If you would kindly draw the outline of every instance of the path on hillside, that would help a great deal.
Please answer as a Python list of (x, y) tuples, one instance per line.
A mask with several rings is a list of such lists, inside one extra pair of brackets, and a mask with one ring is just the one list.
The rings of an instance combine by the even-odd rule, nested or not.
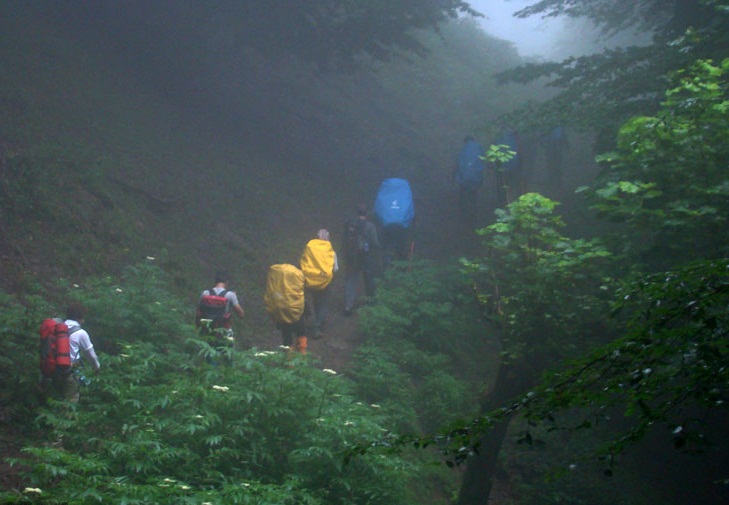
[[(444, 181), (434, 181), (426, 188), (414, 187), (416, 219), (414, 258), (442, 262), (461, 257), (476, 258), (482, 251), (480, 239), (474, 230), (493, 223), (496, 204), (493, 182), (487, 178), (479, 194), (478, 208), (480, 216), (475, 228), (463, 225), (458, 219), (457, 204), (457, 190), (446, 181), (444, 176)], [(533, 180), (528, 182), (528, 190), (540, 192), (562, 203), (561, 210), (569, 215), (570, 225), (584, 234), (590, 229), (588, 213), (575, 210), (584, 207), (584, 201), (574, 193), (574, 188), (592, 183), (597, 172), (589, 142), (581, 137), (566, 156), (563, 185), (563, 189), (555, 194), (546, 189), (547, 177), (544, 166), (538, 165)], [(311, 356), (319, 360), (323, 368), (342, 369), (358, 346), (365, 340), (357, 330), (357, 315), (345, 316), (343, 312), (344, 284), (344, 271), (339, 271), (333, 282), (330, 315), (325, 336), (320, 339), (309, 339), (309, 351)], [(280, 333), (270, 325), (269, 331), (263, 336), (264, 341), (257, 345), (270, 349), (277, 349), (281, 342)]]
[[(415, 201), (417, 216), (415, 236), (414, 258), (432, 260), (438, 262), (461, 256), (469, 256), (476, 253), (478, 241), (474, 231), (460, 224), (457, 219), (456, 194), (454, 188), (443, 186), (429, 193), (417, 195)], [(352, 354), (365, 340), (357, 329), (357, 312), (347, 317), (343, 311), (344, 288), (344, 272), (342, 268), (333, 281), (329, 317), (326, 327), (324, 337), (318, 339), (308, 338), (309, 355), (320, 361), (322, 367), (340, 371), (347, 363)], [(271, 322), (254, 345), (267, 349), (277, 349), (281, 343), (280, 331), (276, 330)], [(482, 206), (488, 206), (487, 198), (483, 196)], [(359, 290), (360, 296), (365, 291), (362, 285)]]

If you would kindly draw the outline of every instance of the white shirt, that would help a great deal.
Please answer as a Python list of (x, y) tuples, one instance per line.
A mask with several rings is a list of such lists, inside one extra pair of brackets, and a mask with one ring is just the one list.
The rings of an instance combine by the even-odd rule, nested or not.
[[(83, 351), (88, 360), (90, 360), (95, 369), (100, 369), (100, 364), (98, 358), (95, 353), (89, 334), (83, 329), (77, 321), (68, 319), (65, 322), (69, 329), (70, 357), (73, 366), (81, 359), (81, 352)], [(70, 331), (75, 327), (80, 328), (72, 333)]]

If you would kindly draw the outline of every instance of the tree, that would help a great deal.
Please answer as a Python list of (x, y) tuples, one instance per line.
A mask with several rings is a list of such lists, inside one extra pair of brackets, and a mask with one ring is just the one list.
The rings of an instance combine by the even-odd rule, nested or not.
[[(603, 157), (608, 166), (602, 186), (592, 192), (595, 210), (624, 224), (619, 242), (625, 254), (623, 280), (627, 285), (615, 294), (612, 313), (622, 311), (624, 319), (613, 320), (621, 325), (623, 335), (567, 367), (547, 375), (538, 386), (513, 401), (487, 405), (490, 409), (478, 422), (451, 433), (462, 447), (483, 445), (476, 435), (496, 425), (496, 433), (486, 431), (485, 441), (504, 435), (501, 425), (517, 412), (525, 411), (529, 420), (550, 423), (554, 429), (574, 429), (617, 424), (616, 408), (629, 424), (613, 437), (597, 455), (611, 464), (616, 455), (661, 426), (667, 427), (676, 448), (694, 451), (704, 448), (707, 441), (722, 442), (723, 433), (717, 430), (726, 420), (728, 349), (726, 310), (729, 283), (726, 242), (722, 233), (729, 215), (726, 166), (729, 155), (724, 149), (729, 128), (726, 117), (729, 59), (716, 66), (704, 60), (676, 75), (676, 86), (670, 89), (656, 116), (634, 118), (621, 128), (616, 151)], [(460, 503), (484, 503), (489, 487), (482, 485), (493, 469), (479, 463), (480, 456), (469, 464)], [(533, 298), (513, 320), (514, 328), (528, 328), (544, 309)], [(529, 275), (531, 270), (510, 268), (518, 272), (509, 284), (525, 294), (531, 289), (542, 290)], [(671, 266), (669, 270), (636, 280), (632, 274), (640, 258), (648, 267)], [(558, 293), (549, 293), (562, 308), (568, 306)], [(491, 451), (498, 451), (498, 443), (485, 446)], [(560, 424), (554, 420), (560, 415), (569, 422)]]
[(124, 40), (137, 33), (144, 49), (170, 61), (179, 61), (194, 65), (202, 64), (196, 60), (201, 47), (213, 45), (221, 56), (252, 48), (266, 56), (294, 55), (323, 69), (343, 70), (357, 67), (358, 58), (364, 55), (380, 60), (387, 60), (400, 50), (408, 50), (425, 55), (425, 48), (413, 33), (418, 29), (437, 29), (440, 24), (461, 15), (480, 15), (462, 0), (381, 0), (362, 2), (351, 0), (317, 0), (311, 3), (292, 0), (275, 0), (264, 2), (239, 2), (223, 0), (204, 0), (192, 3), (176, 2), (150, 2), (134, 0), (129, 2), (91, 2), (74, 5), (64, 4), (59, 9), (61, 14), (86, 25), (87, 29)]
[(666, 92), (661, 108), (655, 115), (635, 117), (624, 124), (619, 131), (616, 150), (599, 157), (607, 165), (595, 188), (582, 188), (600, 217), (624, 224), (614, 238), (620, 250), (639, 260), (661, 268), (682, 263), (691, 258), (719, 258), (729, 256), (729, 242), (724, 232), (729, 218), (729, 191), (726, 168), (729, 157), (729, 118), (727, 114), (729, 95), (729, 59), (715, 64), (706, 60), (698, 61), (687, 70), (676, 73), (674, 86)]
[(634, 29), (653, 34), (651, 45), (608, 49), (600, 53), (586, 56), (569, 58), (561, 62), (533, 63), (521, 66), (502, 73), (499, 78), (502, 83), (511, 81), (526, 82), (545, 77), (549, 86), (559, 90), (553, 98), (542, 103), (533, 103), (511, 114), (513, 123), (541, 127), (557, 124), (570, 124), (599, 133), (596, 149), (600, 151), (612, 148), (615, 131), (633, 115), (652, 114), (658, 109), (669, 73), (688, 66), (696, 59), (721, 57), (726, 49), (729, 17), (726, 8), (727, 0), (677, 0), (670, 2), (647, 0), (627, 3), (614, 0), (595, 0), (588, 2), (579, 2), (572, 0), (544, 0), (535, 3), (515, 14), (522, 17), (537, 15), (548, 17), (561, 15), (589, 18), (605, 34)]
[(600, 320), (605, 308), (604, 293), (608, 291), (601, 267), (609, 256), (608, 252), (595, 241), (566, 238), (560, 231), (565, 225), (561, 218), (553, 213), (557, 203), (537, 194), (530, 193), (520, 197), (505, 210), (498, 210), (496, 223), (480, 231), (490, 252), (486, 257), (467, 264), (474, 274), (482, 304), (489, 309), (489, 316), (501, 327), (502, 345), (502, 359), (496, 380), (481, 406), (481, 412), (485, 417), (478, 421), (477, 427), (464, 425), (446, 437), (458, 439), (461, 450), (455, 456), (456, 461), (465, 462), (467, 467), (458, 501), (459, 505), (485, 504), (488, 499), (499, 452), (510, 420), (510, 413), (492, 414), (512, 399), (523, 394), (535, 385), (541, 372), (565, 358), (589, 347), (589, 340), (583, 337), (589, 330), (596, 335), (604, 333)]

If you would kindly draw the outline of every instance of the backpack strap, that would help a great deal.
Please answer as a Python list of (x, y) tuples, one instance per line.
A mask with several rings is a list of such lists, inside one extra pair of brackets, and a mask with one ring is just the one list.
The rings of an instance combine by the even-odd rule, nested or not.
[(74, 325), (76, 326), (70, 326), (68, 329), (68, 333), (69, 339), (71, 335), (82, 329), (83, 328), (79, 325)]

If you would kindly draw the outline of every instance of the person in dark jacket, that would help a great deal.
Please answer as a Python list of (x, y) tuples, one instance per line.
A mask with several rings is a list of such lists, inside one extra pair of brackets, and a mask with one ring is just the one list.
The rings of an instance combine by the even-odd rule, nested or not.
[(359, 280), (361, 275), (364, 281), (366, 295), (371, 298), (375, 296), (375, 276), (377, 272), (377, 262), (381, 246), (379, 241), (375, 224), (368, 219), (368, 210), (366, 204), (359, 204), (356, 217), (345, 224), (344, 245), (345, 289), (345, 315), (350, 315), (354, 309), (357, 297)]

